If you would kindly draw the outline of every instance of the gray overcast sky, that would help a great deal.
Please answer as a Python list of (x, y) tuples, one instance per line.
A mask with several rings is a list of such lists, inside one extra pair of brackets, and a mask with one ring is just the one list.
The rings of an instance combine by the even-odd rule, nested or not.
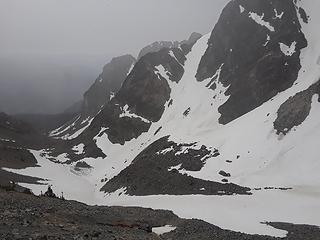
[[(212, 30), (221, 10), (228, 0), (91, 0), (0, 0), (0, 63), (4, 69), (3, 61), (7, 65), (13, 62), (20, 62), (28, 61), (28, 64), (39, 66), (47, 62), (57, 69), (62, 63), (69, 65), (85, 65), (93, 71), (88, 77), (92, 75), (93, 79), (87, 79), (85, 84), (79, 84), (83, 87), (78, 92), (83, 92), (87, 85), (94, 80), (93, 74), (98, 75), (102, 64), (112, 57), (128, 53), (136, 56), (141, 48), (154, 41), (161, 40), (182, 40), (187, 38), (191, 32), (196, 31), (202, 33), (206, 33)], [(40, 80), (44, 89), (46, 81), (53, 81), (51, 77), (45, 78), (43, 73), (38, 75), (42, 77), (37, 80), (37, 74), (32, 69), (33, 77), (26, 76), (23, 82), (30, 81), (31, 86)], [(17, 83), (23, 81), (16, 76), (7, 73), (3, 76), (0, 71), (0, 83), (10, 82), (12, 89), (16, 78)], [(69, 103), (76, 100), (76, 96), (68, 98)], [(19, 66), (12, 65), (11, 68), (19, 70)], [(59, 84), (65, 82), (62, 77)], [(81, 98), (81, 93), (73, 93), (80, 95), (77, 99)], [(51, 62), (59, 62), (58, 66)], [(46, 71), (50, 74), (50, 70), (46, 67)], [(11, 93), (9, 86), (7, 94)], [(55, 109), (51, 111), (58, 111), (61, 109)], [(39, 67), (39, 71), (44, 68)]]
[(45, 54), (50, 53), (77, 54), (95, 54), (104, 52), (109, 55), (118, 55), (124, 53), (137, 54), (138, 50), (145, 45), (157, 40), (182, 40), (193, 31), (204, 33), (211, 31), (216, 20), (217, 15), (228, 0), (98, 0), (0, 0), (0, 26), (1, 32), (0, 49), (1, 53), (20, 53)]

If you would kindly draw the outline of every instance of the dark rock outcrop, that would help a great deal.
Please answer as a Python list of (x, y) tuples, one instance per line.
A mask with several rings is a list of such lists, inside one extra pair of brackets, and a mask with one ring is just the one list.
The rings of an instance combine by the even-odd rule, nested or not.
[(14, 169), (23, 169), (27, 167), (36, 167), (37, 165), (37, 161), (33, 155), (28, 150), (20, 148), (17, 148), (9, 146), (4, 145), (0, 143), (0, 167), (2, 167)]
[(135, 62), (135, 58), (130, 55), (126, 55), (118, 57), (112, 59), (111, 62), (104, 66), (103, 71), (100, 75), (95, 82), (84, 95), (83, 107), (82, 111), (87, 115), (93, 116), (109, 101), (111, 96), (117, 92), (120, 88), (124, 80), (125, 80), (130, 69)]
[(199, 149), (192, 149), (195, 143), (187, 144), (177, 144), (168, 140), (166, 136), (156, 141), (150, 145), (137, 156), (133, 161), (131, 165), (122, 171), (116, 176), (109, 181), (102, 187), (101, 191), (109, 192), (113, 192), (125, 186), (125, 194), (142, 196), (147, 195), (157, 195), (161, 194), (178, 195), (194, 194), (217, 195), (250, 194), (250, 189), (233, 184), (225, 184), (199, 179), (183, 174), (179, 173), (179, 170), (194, 171), (200, 171), (207, 159), (213, 156), (216, 150), (212, 151), (203, 146)]
[(41, 185), (40, 181), (44, 181), (44, 179), (33, 177), (28, 176), (15, 173), (3, 170), (4, 169), (0, 169), (0, 188), (8, 189), (21, 192), (22, 192), (28, 189), (27, 188), (20, 186), (19, 183), (36, 184)]
[(170, 81), (179, 82), (184, 73), (184, 68), (178, 61), (169, 54), (170, 49), (163, 49), (155, 53), (150, 53), (141, 58), (136, 64), (131, 73), (124, 82), (122, 87), (116, 96), (119, 101), (129, 106), (138, 115), (155, 122), (159, 120), (164, 110), (164, 105), (169, 99), (171, 90), (168, 83), (164, 78), (166, 76), (157, 75), (157, 67), (161, 65), (168, 73)]
[[(309, 114), (311, 109), (312, 98), (316, 94), (320, 95), (320, 81), (317, 82), (308, 88), (308, 89), (298, 93), (292, 97), (291, 97), (281, 105), (277, 113), (277, 118), (274, 123), (274, 128), (277, 132), (277, 134), (287, 134), (293, 127), (298, 126), (305, 121)], [(318, 100), (320, 103), (320, 96)]]
[[(308, 45), (304, 35), (301, 31), (301, 26), (297, 14), (296, 6), (292, 0), (236, 0), (230, 2), (224, 9), (217, 24), (215, 25), (208, 43), (208, 47), (204, 55), (201, 60), (196, 76), (199, 82), (212, 77), (212, 87), (216, 81), (221, 82), (227, 89), (225, 93), (229, 98), (219, 109), (221, 116), (219, 120), (220, 124), (226, 124), (256, 108), (273, 97), (278, 93), (287, 89), (292, 86), (297, 77), (301, 67), (300, 62), (300, 51)], [(288, 46), (285, 48), (294, 48), (288, 52), (281, 50), (281, 46)], [(216, 73), (221, 68), (219, 79)]]

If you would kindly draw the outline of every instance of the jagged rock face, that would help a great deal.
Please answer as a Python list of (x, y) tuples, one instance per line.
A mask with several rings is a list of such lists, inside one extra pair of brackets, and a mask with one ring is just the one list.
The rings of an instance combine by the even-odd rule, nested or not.
[[(113, 143), (118, 143), (123, 144), (128, 141), (139, 136), (144, 132), (148, 131), (152, 122), (157, 122), (161, 117), (165, 109), (165, 105), (169, 101), (171, 90), (169, 86), (170, 82), (178, 83), (181, 79), (184, 73), (184, 64), (186, 59), (185, 54), (182, 48), (175, 48), (171, 49), (166, 48), (154, 53), (149, 53), (141, 58), (136, 64), (124, 82), (120, 90), (95, 119), (88, 130), (97, 134), (102, 127), (107, 128), (104, 132), (108, 134), (109, 140)], [(184, 43), (187, 49), (191, 49), (198, 37), (193, 36), (190, 41)], [(169, 78), (167, 80), (158, 72), (163, 70)], [(129, 116), (123, 114), (126, 110)]]
[[(291, 97), (285, 102), (281, 105), (277, 113), (277, 118), (274, 123), (274, 130), (275, 128), (278, 134), (283, 133), (281, 134), (286, 134), (292, 129), (296, 126), (298, 126), (304, 122), (308, 116), (310, 112), (311, 108), (312, 99), (315, 94), (319, 94), (317, 95), (320, 96), (320, 81), (317, 82), (308, 88), (308, 89), (298, 93), (292, 97)], [(320, 97), (318, 97), (318, 102), (320, 102)]]
[(121, 85), (127, 76), (128, 73), (135, 61), (135, 58), (130, 55), (126, 55), (115, 58), (113, 58), (111, 62), (104, 66), (103, 71), (92, 86), (90, 88), (84, 95), (83, 112), (89, 115), (96, 114), (101, 108), (110, 98), (111, 95), (115, 93), (120, 89)]
[(157, 41), (145, 47), (139, 52), (138, 56), (138, 60), (139, 60), (144, 56), (149, 53), (152, 53), (157, 52), (164, 48), (175, 48), (179, 47), (179, 42), (177, 41)]
[(145, 47), (139, 52), (138, 59), (139, 60), (144, 56), (149, 53), (157, 52), (165, 48), (177, 48), (181, 47), (185, 54), (186, 53), (190, 51), (192, 46), (196, 41), (202, 37), (203, 36), (199, 33), (194, 32), (194, 33), (191, 34), (188, 40), (180, 41), (182, 42), (174, 41), (161, 41), (155, 42)]
[[(304, 35), (301, 31), (301, 26), (298, 19), (296, 7), (292, 0), (272, 0), (268, 1), (260, 0), (236, 0), (230, 2), (223, 11), (219, 20), (214, 28), (208, 43), (208, 47), (200, 62), (196, 77), (199, 82), (212, 77), (212, 83), (221, 82), (223, 86), (228, 88), (225, 94), (230, 98), (218, 109), (221, 114), (219, 122), (225, 124), (254, 109), (273, 97), (278, 93), (292, 86), (297, 77), (301, 67), (300, 62), (300, 50), (308, 45)], [(215, 84), (212, 85), (214, 89)]]
[[(169, 79), (174, 82), (179, 82), (183, 75), (184, 69), (181, 63), (180, 63), (169, 54), (170, 49), (163, 49), (156, 53), (150, 53), (143, 57), (135, 66), (131, 73), (126, 80), (117, 95), (117, 98), (122, 102), (128, 104), (135, 113), (148, 119), (155, 122), (159, 120), (164, 110), (164, 105), (169, 99), (171, 90), (167, 81), (159, 75), (157, 73), (157, 66), (162, 65), (164, 68), (170, 75)], [(180, 50), (180, 55), (183, 55)]]
[[(124, 144), (125, 142), (137, 137), (142, 133), (148, 131), (152, 121), (159, 121), (165, 108), (165, 104), (169, 99), (171, 91), (167, 80), (157, 74), (157, 66), (162, 66), (167, 70), (170, 75), (170, 80), (177, 82), (180, 80), (184, 72), (182, 65), (174, 58), (169, 53), (170, 49), (163, 49), (156, 53), (150, 53), (140, 59), (135, 65), (133, 69), (126, 79), (121, 88), (114, 98), (109, 102), (93, 122), (91, 128), (98, 130), (101, 126), (107, 128), (105, 131), (108, 135), (110, 141), (114, 143), (119, 143)], [(122, 116), (125, 110), (136, 115), (134, 116)], [(183, 55), (181, 50), (177, 50)]]

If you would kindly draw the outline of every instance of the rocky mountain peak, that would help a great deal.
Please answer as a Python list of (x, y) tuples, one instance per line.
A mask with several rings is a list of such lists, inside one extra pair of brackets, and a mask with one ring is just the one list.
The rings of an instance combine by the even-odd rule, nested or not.
[(301, 67), (300, 62), (300, 56), (301, 50), (307, 46), (307, 41), (301, 30), (301, 26), (298, 18), (296, 6), (293, 1), (283, 1), (275, 0), (271, 1), (259, 0), (236, 0), (230, 2), (224, 9), (218, 22), (215, 26), (212, 32), (208, 43), (208, 47), (200, 62), (196, 76), (198, 81), (202, 81), (209, 78), (212, 79), (207, 86), (214, 90), (218, 83), (222, 83), (224, 87), (228, 88), (225, 94), (229, 97), (226, 103), (219, 108), (221, 115), (220, 122), (225, 124), (250, 111), (273, 97), (278, 93), (290, 87), (298, 77), (298, 73)]
[(188, 39), (189, 40), (184, 40), (180, 42), (178, 41), (158, 41), (151, 43), (153, 44), (148, 45), (141, 50), (138, 55), (138, 60), (145, 55), (149, 53), (156, 52), (160, 51), (161, 49), (166, 48), (172, 49), (173, 48), (177, 48), (181, 47), (185, 52), (186, 53), (189, 51), (188, 46), (192, 46), (202, 35), (199, 33), (193, 32)]

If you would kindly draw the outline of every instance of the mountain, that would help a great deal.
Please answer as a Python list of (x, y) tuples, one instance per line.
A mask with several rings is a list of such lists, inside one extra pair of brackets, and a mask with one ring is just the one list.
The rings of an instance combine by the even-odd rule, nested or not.
[[(138, 59), (116, 93), (92, 119), (86, 128), (71, 140), (58, 143), (52, 148), (39, 151), (31, 150), (41, 167), (11, 171), (35, 177), (48, 179), (47, 184), (52, 184), (55, 190), (64, 192), (68, 198), (79, 200), (91, 204), (139, 206), (173, 210), (181, 218), (198, 218), (225, 229), (253, 234), (281, 237), (290, 237), (290, 231), (277, 229), (261, 223), (278, 222), (320, 225), (317, 209), (320, 209), (319, 192), (320, 168), (317, 148), (320, 128), (318, 122), (320, 111), (320, 35), (318, 29), (320, 3), (303, 0), (233, 0), (227, 4), (211, 32), (192, 42), (163, 48), (155, 52), (150, 52)], [(44, 186), (28, 185), (37, 194)], [(291, 239), (300, 239), (296, 235)]]
[[(124, 55), (112, 59), (111, 62), (105, 65), (102, 72), (88, 90), (84, 93), (83, 100), (79, 103), (81, 104), (80, 111), (75, 111), (73, 112), (80, 113), (71, 120), (66, 122), (51, 132), (49, 136), (62, 139), (73, 139), (80, 135), (90, 124), (93, 119), (104, 106), (119, 90), (122, 84), (133, 68), (136, 61), (131, 55)], [(156, 42), (147, 46), (140, 51), (138, 58), (139, 59), (148, 54), (157, 52), (164, 49), (168, 49), (174, 46), (176, 49), (180, 48), (185, 54), (191, 50), (191, 46), (203, 35), (193, 32), (188, 39), (180, 42), (174, 42), (164, 41)], [(70, 108), (78, 109), (79, 102)], [(68, 108), (66, 111), (70, 111)]]
[(105, 65), (102, 72), (88, 90), (84, 94), (81, 108), (80, 113), (71, 120), (63, 125), (56, 129), (51, 132), (50, 136), (57, 138), (68, 139), (72, 139), (76, 137), (86, 129), (90, 124), (92, 120), (103, 107), (108, 100), (118, 91), (121, 85), (136, 61), (135, 58), (130, 55), (126, 55), (118, 57), (112, 59), (111, 62)]

